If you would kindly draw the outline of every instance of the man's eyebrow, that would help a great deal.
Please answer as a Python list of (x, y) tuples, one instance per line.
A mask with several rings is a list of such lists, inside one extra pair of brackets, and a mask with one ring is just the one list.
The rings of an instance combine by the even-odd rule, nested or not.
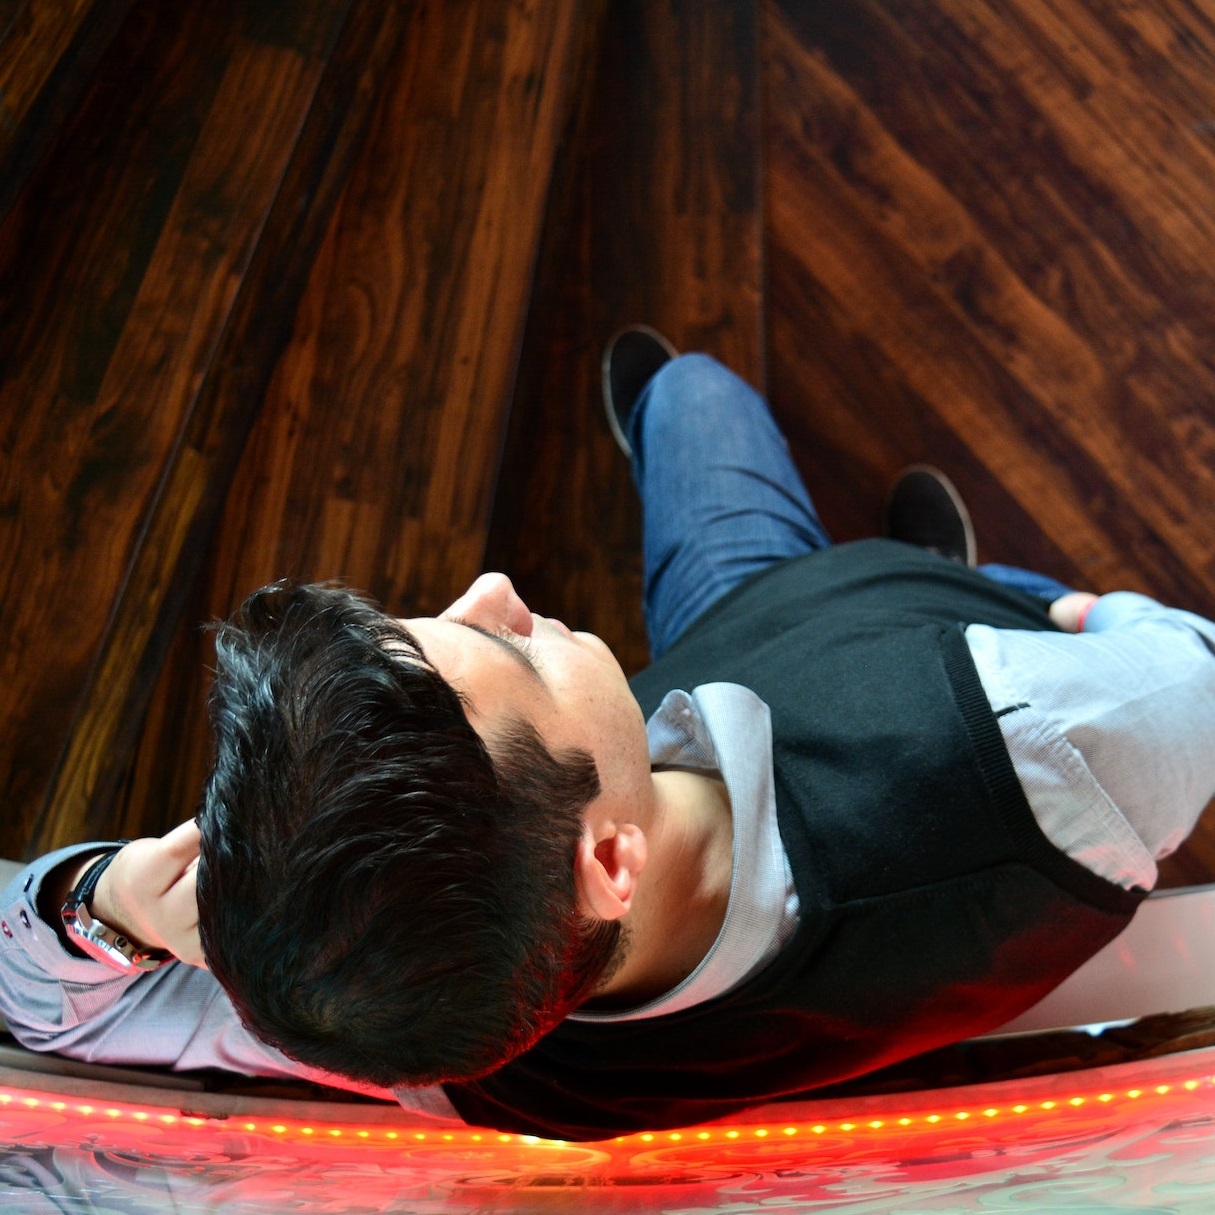
[(539, 672), (534, 663), (527, 653), (512, 644), (508, 638), (485, 627), (462, 618), (450, 617), (451, 622), (474, 632), (505, 648), (526, 671), (537, 681), (543, 682)]

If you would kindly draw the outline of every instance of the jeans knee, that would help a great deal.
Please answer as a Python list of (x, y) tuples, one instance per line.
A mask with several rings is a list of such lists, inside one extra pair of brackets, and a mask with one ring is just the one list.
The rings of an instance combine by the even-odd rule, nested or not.
[(727, 409), (740, 392), (749, 393), (753, 391), (713, 357), (698, 352), (679, 356), (666, 364), (656, 373), (648, 387), (642, 422), (645, 432), (650, 434), (661, 433), (673, 425), (682, 429), (694, 418), (697, 426), (704, 426), (718, 409)]
[(664, 365), (655, 375), (652, 381), (651, 394), (665, 396), (683, 396), (689, 393), (711, 392), (734, 382), (736, 378), (725, 366), (709, 355), (701, 353), (690, 353), (680, 355)]

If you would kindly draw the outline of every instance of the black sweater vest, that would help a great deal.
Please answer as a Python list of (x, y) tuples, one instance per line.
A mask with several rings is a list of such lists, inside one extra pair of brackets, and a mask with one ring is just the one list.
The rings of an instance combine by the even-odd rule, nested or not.
[(1039, 830), (1021, 790), (961, 632), (966, 622), (1035, 630), (1053, 627), (1038, 604), (959, 566), (891, 541), (838, 546), (774, 568), (729, 593), (632, 685), (647, 715), (670, 689), (728, 680), (752, 688), (771, 708), (778, 821), (800, 899), (801, 927), (775, 961), (732, 993), (675, 1014), (636, 1022), (601, 1024), (566, 1021), (528, 1051), (482, 1081), (445, 1086), (460, 1115), (474, 1124), (571, 1140), (690, 1124), (832, 1084), (998, 1026), (1033, 1004), (1125, 926), (1142, 896), (1107, 883), (1056, 850)]

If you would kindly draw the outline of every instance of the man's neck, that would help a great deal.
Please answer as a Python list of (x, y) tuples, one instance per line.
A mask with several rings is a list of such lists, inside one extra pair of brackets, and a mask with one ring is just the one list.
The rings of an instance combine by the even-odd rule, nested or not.
[(634, 901), (624, 925), (629, 937), (624, 960), (592, 1002), (595, 1008), (633, 1007), (660, 996), (684, 980), (707, 954), (721, 930), (728, 902), (732, 874), (733, 828), (728, 795), (722, 780), (691, 771), (669, 770), (654, 773), (655, 813), (647, 833), (648, 857)]

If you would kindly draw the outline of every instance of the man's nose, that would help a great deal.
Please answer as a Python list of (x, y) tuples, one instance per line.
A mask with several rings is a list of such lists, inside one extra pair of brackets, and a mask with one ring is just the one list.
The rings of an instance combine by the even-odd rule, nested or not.
[(477, 578), (465, 593), (447, 609), (443, 616), (462, 619), (487, 628), (505, 628), (525, 636), (531, 635), (533, 622), (530, 611), (518, 595), (508, 577), (500, 573), (486, 573)]

